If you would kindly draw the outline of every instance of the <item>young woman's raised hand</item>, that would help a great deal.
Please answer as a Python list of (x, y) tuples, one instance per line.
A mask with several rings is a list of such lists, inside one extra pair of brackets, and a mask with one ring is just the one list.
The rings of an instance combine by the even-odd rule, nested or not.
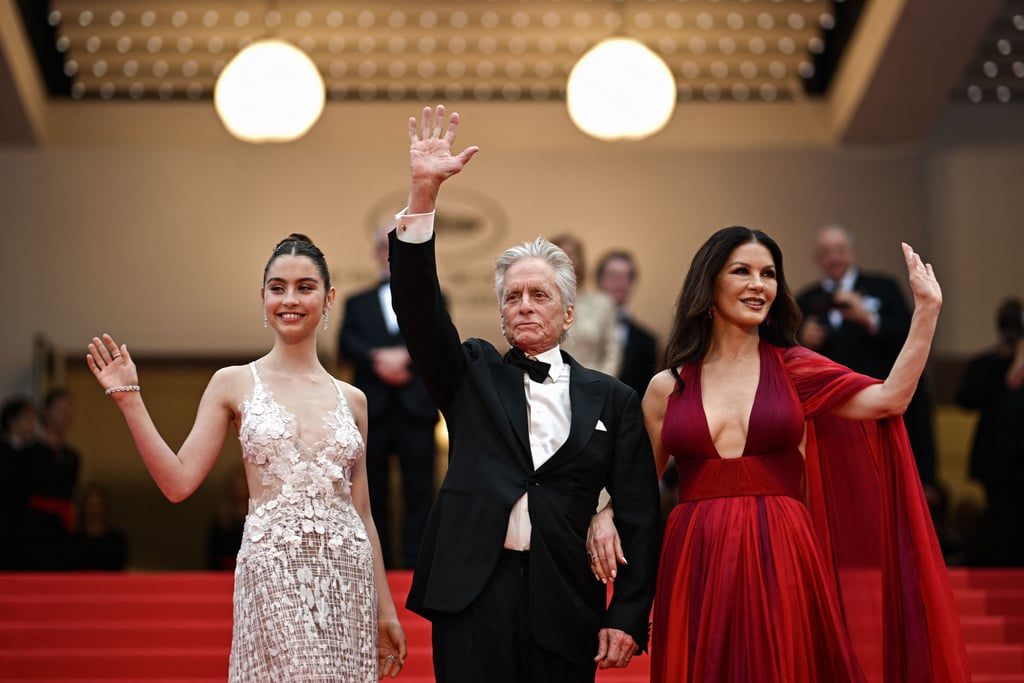
[(125, 345), (118, 346), (109, 334), (103, 334), (102, 339), (95, 337), (88, 346), (87, 363), (91, 371), (105, 390), (120, 387), (137, 385), (138, 379), (136, 368)]

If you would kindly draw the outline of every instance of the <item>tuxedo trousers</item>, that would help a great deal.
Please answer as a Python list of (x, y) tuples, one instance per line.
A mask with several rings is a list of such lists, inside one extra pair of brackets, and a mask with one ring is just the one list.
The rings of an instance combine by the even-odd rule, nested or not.
[(432, 640), (436, 683), (594, 683), (597, 664), (581, 665), (545, 649), (533, 636), (529, 610), (529, 553), (503, 549), (499, 565), (478, 598), (465, 610), (457, 614), (439, 614), (432, 618)]

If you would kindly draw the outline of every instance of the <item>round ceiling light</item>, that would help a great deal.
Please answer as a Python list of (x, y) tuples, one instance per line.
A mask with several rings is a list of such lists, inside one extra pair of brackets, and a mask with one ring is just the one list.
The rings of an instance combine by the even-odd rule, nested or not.
[(671, 71), (660, 57), (638, 41), (627, 38), (611, 38), (602, 41), (582, 56), (572, 69), (567, 84), (567, 107), (573, 123), (586, 134), (602, 140), (640, 140), (661, 130), (671, 118), (677, 98), (677, 86)]
[(214, 93), (215, 108), (223, 124), (232, 135), (241, 140), (255, 143), (292, 141), (304, 135), (315, 123), (323, 111), (325, 100), (325, 84), (314, 62), (303, 52), (286, 41), (271, 38), (258, 40), (240, 51), (224, 68), (217, 80)]

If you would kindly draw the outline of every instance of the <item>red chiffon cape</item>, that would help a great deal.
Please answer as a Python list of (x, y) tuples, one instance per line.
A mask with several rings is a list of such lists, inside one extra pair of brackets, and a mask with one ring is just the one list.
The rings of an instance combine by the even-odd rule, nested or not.
[(857, 656), (870, 680), (888, 683), (968, 683), (970, 677), (960, 619), (902, 418), (897, 416), (879, 420), (853, 421), (833, 417), (828, 413), (865, 387), (879, 381), (856, 373), (803, 347), (776, 349), (808, 416), (806, 452), (806, 500), (826, 565), (839, 596)]

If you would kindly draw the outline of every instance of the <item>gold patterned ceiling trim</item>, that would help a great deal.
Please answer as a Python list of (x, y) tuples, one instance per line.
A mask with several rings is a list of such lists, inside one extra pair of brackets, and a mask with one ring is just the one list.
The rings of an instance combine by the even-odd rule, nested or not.
[(814, 74), (814, 55), (824, 50), (826, 32), (834, 25), (833, 0), (651, 0), (623, 3), (584, 0), (346, 1), (243, 2), (55, 0), (48, 17), (73, 98), (137, 99), (210, 98), (215, 80), (227, 61), (246, 44), (269, 34), (291, 41), (310, 55), (323, 74), (331, 99), (417, 99), (542, 100), (564, 97), (566, 78), (577, 58), (603, 38), (623, 34), (638, 39), (660, 54), (678, 80), (680, 99), (789, 100), (803, 89), (802, 80)]
[[(278, 0), (207, 1), (203, 0), (51, 0), (39, 21), (51, 34), (35, 50), (54, 53), (40, 56), (52, 94), (82, 99), (209, 99), (217, 76), (234, 53), (252, 41), (271, 33), (294, 43), (315, 59), (333, 100), (469, 99), (510, 101), (564, 99), (566, 78), (577, 58), (602, 38), (623, 34), (636, 38), (661, 55), (677, 79), (680, 101), (786, 101), (824, 90), (838, 53), (823, 62), (821, 54), (843, 49), (835, 35), (853, 30), (840, 20), (872, 0)], [(953, 99), (981, 103), (1024, 103), (1024, 0), (1006, 0), (1002, 10), (951, 94)], [(42, 0), (23, 0), (22, 7), (45, 6)]]

